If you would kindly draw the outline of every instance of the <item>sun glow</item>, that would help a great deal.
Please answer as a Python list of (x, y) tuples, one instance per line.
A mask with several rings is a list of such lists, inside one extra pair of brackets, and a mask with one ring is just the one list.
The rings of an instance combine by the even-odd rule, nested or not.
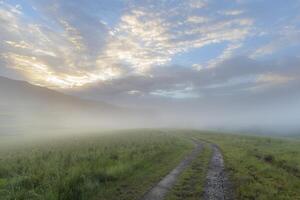
[(92, 83), (98, 81), (104, 81), (118, 76), (122, 73), (118, 69), (110, 68), (100, 68), (92, 72), (81, 71), (77, 70), (73, 72), (75, 74), (61, 72), (57, 72), (53, 70), (40, 60), (33, 56), (25, 56), (12, 53), (8, 53), (2, 55), (9, 63), (14, 68), (22, 72), (24, 76), (28, 77), (31, 83), (42, 86), (46, 86), (52, 88), (68, 88), (79, 87), (89, 83)]

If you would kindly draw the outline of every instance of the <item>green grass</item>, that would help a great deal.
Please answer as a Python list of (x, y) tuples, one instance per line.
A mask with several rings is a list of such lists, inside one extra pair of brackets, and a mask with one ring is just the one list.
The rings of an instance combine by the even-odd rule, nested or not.
[(0, 199), (26, 199), (30, 200), (39, 199), (62, 199), (67, 200), (86, 199), (119, 200), (124, 199), (136, 199), (140, 196), (163, 176), (169, 172), (193, 147), (192, 143), (176, 135), (171, 135), (162, 131), (138, 130), (100, 135), (67, 137), (62, 140), (55, 140), (51, 142), (41, 142), (37, 144), (24, 145), (9, 152), (2, 152), (0, 159)]
[[(290, 199), (295, 200), (300, 199), (300, 139), (283, 139), (267, 137), (225, 134), (198, 131), (176, 130), (132, 130), (126, 131), (108, 132), (104, 134), (74, 135), (57, 138), (48, 138), (47, 141), (23, 136), (9, 137), (0, 137), (0, 199), (6, 200), (10, 199), (25, 200), (70, 200), (96, 199), (107, 200), (131, 200), (138, 199), (181, 161), (183, 157), (193, 149), (193, 144), (188, 138), (195, 138), (217, 144), (223, 153), (226, 167), (234, 187), (236, 199), (245, 199), (266, 200), (270, 199), (279, 200)], [(189, 200), (201, 198), (208, 164), (212, 151), (206, 147), (196, 160), (182, 173), (175, 186), (167, 196), (167, 200), (185, 199)]]
[(168, 195), (167, 194), (166, 200), (199, 200), (203, 196), (203, 192), (205, 181), (207, 171), (209, 163), (212, 153), (212, 149), (206, 144), (203, 149), (202, 151), (196, 159), (191, 164), (180, 176), (177, 182)]
[(223, 152), (226, 166), (230, 174), (235, 190), (236, 199), (248, 199), (265, 200), (272, 199), (281, 200), (300, 199), (300, 144), (299, 140), (281, 139), (266, 137), (261, 137), (234, 135), (226, 134), (206, 133), (199, 134), (198, 132), (194, 132), (197, 137), (218, 144)]

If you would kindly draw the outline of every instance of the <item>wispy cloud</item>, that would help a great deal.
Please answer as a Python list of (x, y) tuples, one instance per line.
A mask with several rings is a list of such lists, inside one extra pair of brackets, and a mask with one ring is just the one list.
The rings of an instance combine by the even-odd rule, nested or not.
[[(49, 4), (48, 0), (13, 3), (6, 1), (0, 1), (0, 61), (4, 68), (13, 70), (32, 83), (57, 89), (64, 88), (76, 88), (81, 86), (100, 85), (105, 88), (107, 84), (124, 84), (129, 88), (110, 88), (115, 94), (119, 92), (123, 95), (145, 95), (168, 96), (176, 98), (200, 97), (210, 89), (211, 93), (224, 85), (227, 89), (240, 84), (243, 89), (252, 84), (256, 86), (269, 83), (285, 84), (296, 79), (273, 69), (270, 74), (266, 68), (253, 67), (257, 71), (245, 70), (245, 66), (252, 67), (247, 65), (247, 58), (244, 63), (233, 70), (242, 74), (229, 76), (236, 64), (227, 62), (238, 56), (243, 56), (258, 60), (276, 53), (284, 49), (299, 48), (299, 24), (296, 12), (287, 17), (269, 15), (265, 10), (253, 9), (258, 4), (266, 5), (262, 2), (249, 2), (233, 1), (225, 5), (223, 1), (190, 0), (182, 1), (107, 1), (100, 2), (90, 1), (54, 1)], [(279, 5), (284, 8), (277, 12), (292, 9), (291, 5)], [(182, 56), (186, 58), (177, 63), (176, 58)], [(147, 89), (140, 88), (138, 84), (147, 85)], [(129, 77), (133, 78), (129, 85), (126, 81)], [(215, 46), (214, 51), (209, 48)], [(160, 84), (153, 84), (156, 80)]]
[[(61, 10), (64, 6), (62, 2), (55, 2), (47, 9), (41, 4), (33, 5), (32, 12), (36, 12), (49, 24), (42, 23), (30, 18), (23, 13), (19, 4), (14, 6), (3, 2), (0, 9), (0, 17), (4, 22), (0, 24), (2, 31), (4, 47), (0, 57), (5, 60), (7, 66), (15, 69), (22, 73), (28, 80), (36, 84), (52, 87), (74, 87), (100, 80), (104, 80), (117, 77), (124, 73), (140, 73), (146, 75), (148, 70), (155, 66), (167, 65), (176, 55), (194, 48), (200, 48), (212, 43), (227, 42), (233, 43), (246, 37), (252, 24), (250, 19), (232, 19), (224, 20), (208, 16), (188, 15), (183, 14), (209, 7), (208, 1), (191, 1), (175, 4), (170, 7), (173, 11), (170, 16), (165, 12), (163, 3), (146, 3), (142, 5), (134, 5), (120, 17), (119, 22), (112, 26), (102, 23), (102, 27), (97, 27), (97, 24), (89, 24), (87, 29), (83, 23), (90, 23), (90, 21), (76, 22), (68, 9), (63, 15)], [(95, 46), (89, 41), (93, 34), (86, 32), (86, 29), (92, 31), (97, 34), (102, 31), (97, 37), (104, 37), (103, 42)], [(88, 16), (78, 13), (81, 17), (95, 20), (96, 16)], [(228, 48), (223, 54), (228, 54)]]

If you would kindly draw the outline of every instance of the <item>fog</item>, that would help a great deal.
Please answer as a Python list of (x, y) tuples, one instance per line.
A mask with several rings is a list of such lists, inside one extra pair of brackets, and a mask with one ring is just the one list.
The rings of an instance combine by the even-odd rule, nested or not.
[(55, 134), (55, 132), (69, 133), (74, 132), (87, 132), (102, 129), (117, 129), (124, 128), (143, 127), (142, 123), (146, 115), (142, 112), (139, 112), (98, 101), (91, 101), (84, 100), (61, 93), (45, 88), (35, 86), (23, 81), (17, 81), (1, 77), (0, 78), (0, 87), (1, 91), (0, 108), (0, 135), (6, 135), (33, 134)]
[(225, 97), (213, 98), (181, 99), (170, 99), (166, 98), (154, 99), (136, 99), (134, 106), (125, 101), (120, 105), (106, 103), (99, 101), (83, 99), (45, 88), (32, 85), (26, 82), (13, 80), (2, 77), (0, 80), (1, 84), (0, 122), (0, 135), (22, 135), (26, 134), (53, 135), (76, 133), (100, 132), (104, 130), (126, 129), (139, 128), (177, 128), (211, 130), (245, 133), (287, 135), (300, 133), (299, 119), (300, 97), (297, 93), (287, 96), (282, 96), (271, 101), (265, 96), (269, 94), (264, 93), (248, 96), (239, 96), (239, 98)]

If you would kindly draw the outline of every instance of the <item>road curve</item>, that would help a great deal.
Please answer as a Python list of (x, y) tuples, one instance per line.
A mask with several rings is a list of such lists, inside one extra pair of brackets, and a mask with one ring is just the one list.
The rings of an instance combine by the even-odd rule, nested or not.
[(211, 146), (213, 150), (213, 154), (210, 162), (209, 167), (206, 178), (206, 182), (204, 190), (204, 194), (203, 199), (206, 200), (231, 200), (234, 198), (233, 197), (229, 180), (227, 175), (225, 172), (224, 160), (222, 154), (219, 149), (216, 145), (212, 144)]
[(175, 183), (178, 177), (186, 168), (197, 156), (201, 151), (202, 149), (202, 144), (198, 142), (195, 142), (196, 144), (195, 148), (185, 159), (181, 161), (179, 165), (175, 168), (157, 184), (144, 195), (141, 199), (142, 200), (162, 200), (172, 187)]

